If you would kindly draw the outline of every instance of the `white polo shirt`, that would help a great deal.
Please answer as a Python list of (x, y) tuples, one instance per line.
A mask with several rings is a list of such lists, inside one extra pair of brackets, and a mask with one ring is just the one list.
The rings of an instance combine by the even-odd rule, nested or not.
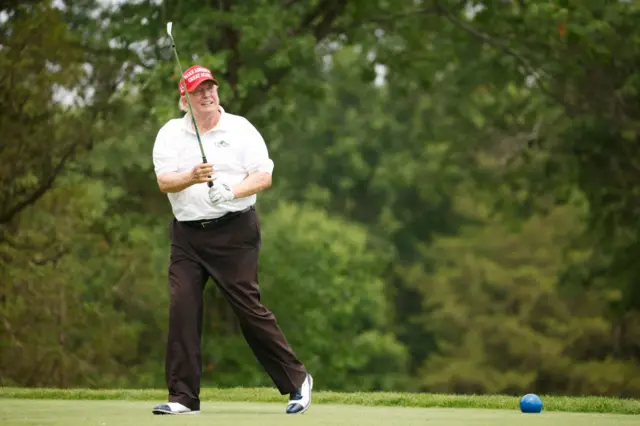
[[(253, 125), (244, 117), (227, 113), (220, 106), (221, 116), (215, 128), (200, 135), (207, 161), (213, 165), (218, 182), (225, 183), (231, 187), (242, 181), (250, 174), (256, 172), (273, 172), (274, 164), (270, 157), (265, 143), (261, 135)], [(190, 171), (196, 165), (202, 162), (202, 156), (189, 113), (180, 118), (169, 120), (158, 132), (153, 149), (153, 160), (156, 176), (169, 172), (179, 172)], [(215, 205), (209, 200), (209, 188), (207, 183), (197, 183), (177, 193), (167, 193), (176, 220), (183, 221), (217, 218), (229, 212), (242, 210), (255, 204), (257, 198), (256, 194)]]

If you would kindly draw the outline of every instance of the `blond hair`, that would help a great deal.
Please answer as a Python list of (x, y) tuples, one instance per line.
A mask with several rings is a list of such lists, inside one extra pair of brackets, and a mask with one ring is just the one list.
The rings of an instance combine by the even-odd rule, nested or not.
[(179, 97), (178, 106), (181, 112), (189, 112), (188, 104), (187, 103), (186, 96), (182, 96), (182, 95)]

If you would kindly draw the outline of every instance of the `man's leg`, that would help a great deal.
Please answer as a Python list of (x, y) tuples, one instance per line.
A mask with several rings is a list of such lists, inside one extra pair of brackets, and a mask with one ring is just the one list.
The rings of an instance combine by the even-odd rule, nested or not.
[(307, 372), (303, 364), (297, 358), (281, 330), (273, 313), (261, 303), (257, 277), (260, 242), (260, 233), (256, 211), (250, 210), (218, 229), (212, 230), (206, 252), (202, 254), (204, 259), (209, 261), (206, 266), (238, 317), (242, 331), (255, 356), (271, 378), (281, 394), (290, 394), (299, 390), (307, 378)]
[[(243, 300), (235, 294), (227, 294), (228, 299), (235, 299), (233, 308), (239, 320), (242, 332), (247, 342), (260, 363), (271, 378), (281, 394), (288, 394), (297, 390), (306, 378), (307, 372), (304, 366), (297, 358), (281, 330), (273, 313), (257, 300)], [(246, 282), (230, 286), (233, 290), (242, 292), (243, 285), (250, 284)]]
[(169, 394), (169, 402), (177, 402), (194, 411), (199, 411), (200, 405), (199, 397), (201, 373), (201, 342), (203, 305), (202, 294), (208, 275), (203, 267), (194, 258), (194, 254), (190, 253), (190, 245), (185, 243), (183, 232), (180, 225), (174, 222), (172, 230), (172, 242), (169, 272), (170, 308), (169, 317), (169, 329), (166, 349), (165, 368), (165, 376)]

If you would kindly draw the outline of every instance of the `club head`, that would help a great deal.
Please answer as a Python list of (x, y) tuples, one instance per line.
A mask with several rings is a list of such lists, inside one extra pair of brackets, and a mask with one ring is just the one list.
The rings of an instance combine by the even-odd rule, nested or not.
[(172, 22), (167, 22), (166, 27), (167, 33), (171, 38), (172, 34)]

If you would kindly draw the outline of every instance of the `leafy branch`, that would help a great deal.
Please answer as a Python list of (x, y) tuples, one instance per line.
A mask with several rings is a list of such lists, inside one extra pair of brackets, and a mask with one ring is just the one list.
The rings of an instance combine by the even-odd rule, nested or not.
[(542, 77), (549, 77), (542, 67), (535, 65), (521, 53), (507, 44), (498, 40), (497, 38), (479, 30), (470, 24), (463, 21), (457, 17), (447, 8), (443, 5), (441, 0), (434, 0), (435, 6), (441, 15), (453, 24), (462, 29), (471, 35), (476, 39), (496, 48), (516, 59), (524, 69), (529, 76), (533, 77), (533, 81), (537, 88), (547, 96), (563, 106), (568, 113), (574, 115), (578, 115), (577, 106), (568, 103), (550, 90), (542, 81)]

